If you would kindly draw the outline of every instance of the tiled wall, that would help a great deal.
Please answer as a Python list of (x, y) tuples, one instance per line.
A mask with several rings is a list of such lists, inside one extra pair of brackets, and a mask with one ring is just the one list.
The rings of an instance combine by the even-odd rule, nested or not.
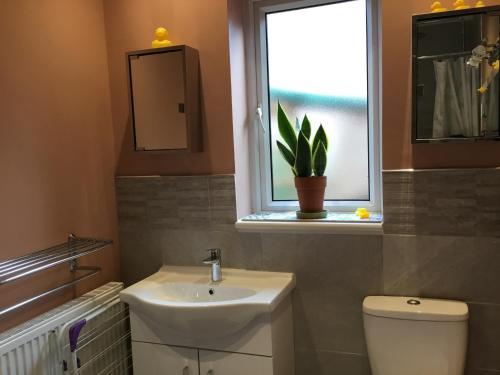
[(321, 374), (364, 375), (370, 374), (363, 333), (361, 303), (365, 295), (387, 294), (460, 299), (468, 302), (471, 310), (471, 330), (468, 359), (469, 375), (492, 375), (491, 370), (500, 369), (500, 171), (475, 170), (473, 171), (400, 173), (390, 172), (384, 174), (384, 193), (386, 225), (384, 236), (348, 236), (330, 235), (239, 233), (234, 230), (235, 212), (234, 180), (232, 176), (152, 177), (117, 178), (122, 276), (126, 283), (132, 283), (156, 271), (162, 263), (185, 265), (200, 265), (208, 247), (223, 247), (223, 263), (227, 267), (295, 272), (298, 284), (293, 299), (297, 375)]
[(414, 172), (384, 172), (384, 230), (386, 234), (448, 235), (455, 236), (481, 236), (500, 237), (500, 169), (460, 169), (458, 170), (426, 170)]
[(384, 293), (391, 295), (415, 295), (428, 297), (456, 299), (466, 301), (469, 305), (470, 312), (469, 351), (467, 361), (468, 375), (500, 374), (500, 169), (469, 169), (465, 170), (439, 170), (408, 172), (384, 172), (384, 218), (383, 263)]

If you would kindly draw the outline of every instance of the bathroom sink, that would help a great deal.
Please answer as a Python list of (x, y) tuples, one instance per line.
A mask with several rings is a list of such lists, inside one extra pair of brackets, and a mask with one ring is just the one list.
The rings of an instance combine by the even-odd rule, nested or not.
[(158, 272), (120, 292), (121, 300), (129, 304), (132, 311), (145, 316), (156, 323), (167, 327), (181, 336), (202, 338), (219, 337), (233, 333), (241, 329), (260, 314), (270, 313), (288, 296), (295, 286), (295, 278), (293, 274), (242, 270), (223, 268), (221, 282), (212, 282), (209, 268), (201, 267), (163, 266)]
[(157, 288), (153, 293), (166, 300), (197, 303), (202, 302), (218, 302), (240, 300), (255, 295), (257, 291), (247, 288), (224, 286), (217, 288), (217, 292), (214, 288), (207, 288), (207, 286), (203, 284), (177, 283), (171, 283)]

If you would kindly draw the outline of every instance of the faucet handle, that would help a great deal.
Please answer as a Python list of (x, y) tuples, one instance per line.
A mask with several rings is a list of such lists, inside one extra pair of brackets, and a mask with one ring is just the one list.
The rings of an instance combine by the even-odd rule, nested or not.
[(219, 248), (214, 248), (210, 249), (206, 249), (208, 250), (206, 251), (210, 253), (210, 257), (212, 260), (216, 260), (221, 258), (221, 254), (222, 250)]

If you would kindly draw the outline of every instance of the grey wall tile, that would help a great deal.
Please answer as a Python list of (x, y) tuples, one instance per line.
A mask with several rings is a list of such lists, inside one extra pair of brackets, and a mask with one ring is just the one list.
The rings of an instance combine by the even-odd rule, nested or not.
[(293, 272), (297, 275), (297, 287), (293, 294), (294, 326), (297, 374), (369, 374), (362, 322), (362, 300), (366, 295), (387, 294), (459, 299), (471, 302), (470, 333), (467, 375), (483, 375), (499, 373), (500, 301), (500, 237), (500, 221), (500, 170), (460, 170), (446, 171), (384, 173), (384, 231), (395, 235), (376, 236), (340, 236), (285, 234), (242, 234), (233, 230), (236, 214), (233, 176), (158, 177), (150, 178), (117, 178), (117, 188), (122, 272), (124, 281), (129, 284), (156, 272), (161, 264), (200, 265), (207, 247), (223, 247), (223, 264), (227, 267)]
[(206, 229), (210, 222), (210, 212), (208, 206), (202, 207), (190, 207), (182, 206), (178, 208), (178, 215), (180, 223), (179, 228), (189, 230)]
[(346, 297), (334, 295), (322, 290), (315, 292), (307, 292), (296, 290), (293, 295), (294, 333), (296, 349), (346, 351), (361, 354), (366, 354), (366, 345), (364, 337), (362, 309), (363, 297), (359, 296)]
[(234, 185), (234, 176), (190, 176), (168, 177), (120, 177), (116, 179), (119, 223), (122, 228), (148, 224), (151, 228), (167, 230), (171, 229), (216, 230), (234, 231), (234, 224), (236, 220), (236, 207)]
[(342, 351), (357, 353), (366, 353), (362, 321), (362, 302), (365, 295), (382, 294), (382, 241), (380, 236), (351, 236), (263, 234), (263, 268), (267, 270), (290, 272), (295, 272), (297, 284), (293, 297), (295, 343), (297, 348)]
[(179, 228), (184, 229), (206, 229), (209, 224), (210, 220), (209, 182), (209, 176), (186, 176), (184, 177), (177, 177), (177, 200), (178, 210), (177, 212), (180, 220), (180, 224)]
[(475, 175), (473, 170), (447, 170), (443, 171), (426, 171), (416, 172), (414, 178), (416, 196), (418, 197), (415, 203), (422, 210), (417, 213), (417, 233), (422, 234), (451, 235), (475, 235), (475, 207), (476, 203), (475, 182)]
[(210, 207), (210, 229), (214, 230), (235, 231), (235, 222), (237, 221), (236, 212), (236, 208)]
[(469, 322), (469, 335), (468, 354), (467, 367), (471, 370), (477, 371), (481, 369), (494, 369), (500, 372), (500, 305), (482, 304), (469, 304), (470, 317)]
[(137, 225), (141, 225), (147, 222), (147, 205), (146, 201), (131, 201), (127, 202), (120, 202), (117, 208), (118, 214), (118, 218), (120, 227), (123, 228)]
[(500, 244), (499, 239), (464, 237), (420, 236), (412, 236), (384, 235), (384, 290), (387, 295), (415, 295), (425, 297), (446, 298), (478, 302), (493, 302), (500, 303)]
[(494, 169), (458, 169), (456, 170), (433, 170), (410, 172), (384, 172), (383, 176), (384, 200), (384, 231), (388, 234), (456, 235), (461, 236), (500, 236), (500, 170)]
[(210, 176), (209, 183), (210, 199), (210, 203), (211, 207), (228, 208), (234, 208), (236, 205), (235, 187), (234, 176), (230, 175), (221, 175), (217, 176)]
[(307, 235), (300, 238), (299, 246), (308, 249), (315, 248), (317, 261), (316, 270), (321, 276), (321, 281), (316, 287), (339, 296), (357, 297), (382, 293), (382, 236), (336, 236), (332, 235), (324, 236)]
[(252, 234), (240, 235), (236, 232), (219, 231), (181, 230), (170, 230), (168, 231), (158, 231), (154, 233), (159, 239), (164, 264), (179, 265), (198, 266), (202, 265), (202, 260), (207, 257), (206, 250), (212, 248), (221, 248), (223, 267), (250, 269), (260, 269), (262, 265), (262, 255), (260, 235), (256, 234)]
[(405, 172), (392, 172), (383, 174), (384, 209), (384, 231), (387, 233), (413, 234), (416, 230), (416, 208), (422, 206), (415, 203), (416, 196), (415, 191), (414, 174)]
[(260, 234), (252, 233), (233, 233), (232, 235), (236, 236), (239, 240), (239, 248), (232, 253), (230, 252), (225, 264), (229, 265), (230, 267), (254, 270), (262, 270), (263, 266), (262, 243)]
[(494, 233), (500, 233), (500, 173), (496, 170), (480, 170), (477, 174), (476, 178), (477, 186), (477, 207), (478, 211), (477, 224), (476, 230), (479, 235), (499, 235)]
[(500, 306), (491, 303), (500, 303), (500, 238), (423, 236), (384, 235), (384, 283), (385, 295), (405, 295), (481, 302), (485, 303), (469, 303), (470, 313), (468, 354), (467, 359), (468, 375), (487, 375), (500, 368)]
[(223, 175), (219, 176), (211, 176), (209, 182), (210, 212), (210, 224), (212, 230), (225, 230), (234, 231), (234, 224), (237, 220), (236, 209), (236, 201), (234, 175), (228, 176)]
[(263, 265), (265, 269), (295, 272), (297, 279), (297, 288), (302, 290), (315, 291), (319, 288), (328, 290), (339, 295), (363, 295), (380, 292), (382, 285), (382, 236), (348, 236), (326, 235), (280, 234), (262, 234), (263, 258)]
[(143, 181), (148, 184), (149, 193), (147, 198), (151, 200), (177, 200), (177, 184), (179, 177), (167, 176), (155, 176), (153, 177), (149, 177)]
[(341, 353), (330, 351), (296, 350), (296, 355), (295, 359), (296, 363), (296, 375), (337, 375), (370, 375), (370, 370), (368, 360), (366, 356), (358, 355), (350, 353)]
[(152, 182), (160, 179), (157, 177), (117, 177), (115, 187), (116, 185), (116, 190), (118, 202), (139, 201), (144, 201), (150, 197), (152, 192), (151, 187)]
[(178, 213), (178, 208), (176, 200), (168, 199), (153, 199), (147, 201), (146, 204), (147, 223), (153, 228), (175, 228), (181, 226), (181, 219)]
[(294, 234), (262, 234), (263, 269), (280, 272), (291, 272), (295, 273), (297, 284), (296, 289), (301, 290), (314, 290), (316, 286), (321, 281), (321, 275), (314, 269), (317, 263), (316, 256), (316, 252), (313, 248), (301, 247), (298, 246), (298, 235)]

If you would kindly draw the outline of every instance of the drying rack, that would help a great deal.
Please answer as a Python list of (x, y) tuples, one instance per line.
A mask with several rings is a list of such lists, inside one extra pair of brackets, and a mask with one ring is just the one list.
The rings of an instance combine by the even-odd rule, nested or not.
[[(85, 375), (89, 374), (96, 375), (127, 374), (132, 366), (131, 337), (129, 321), (129, 310), (127, 305), (120, 301), (119, 296), (115, 296), (103, 304), (98, 306), (79, 317), (67, 323), (60, 329), (57, 341), (60, 352), (58, 361), (61, 366), (62, 374), (75, 375)], [(76, 328), (77, 332), (70, 332)]]
[[(9, 307), (0, 310), (0, 317), (10, 313), (36, 301), (65, 289), (73, 286), (82, 281), (95, 275), (101, 271), (101, 268), (96, 266), (78, 266), (78, 260), (79, 258), (96, 252), (113, 243), (113, 240), (103, 240), (78, 237), (71, 233), (65, 243), (10, 260), (6, 261), (0, 262), (0, 286), (14, 282), (34, 275), (64, 263), (68, 263), (70, 271), (73, 276), (72, 280), (49, 290), (15, 304)], [(83, 274), (79, 276), (75, 274), (81, 270)]]

